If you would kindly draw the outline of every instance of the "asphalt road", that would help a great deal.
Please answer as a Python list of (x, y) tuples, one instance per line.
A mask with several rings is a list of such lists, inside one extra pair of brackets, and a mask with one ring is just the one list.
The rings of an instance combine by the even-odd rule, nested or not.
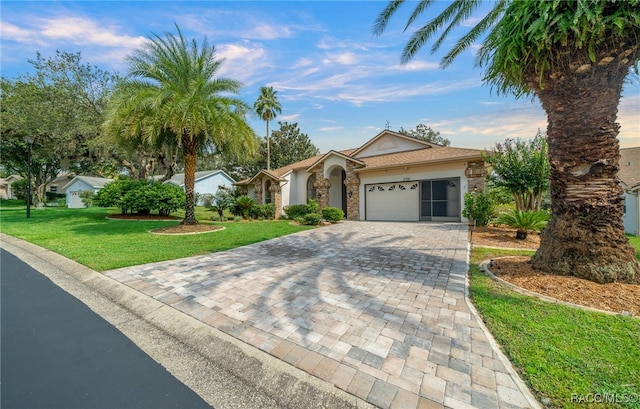
[(0, 406), (4, 409), (25, 408), (34, 409), (77, 408), (90, 409), (109, 408), (212, 408), (206, 402), (152, 359), (119, 331), (77, 299), (62, 290), (47, 278), (2, 248), (0, 255), (1, 327), (0, 342)]

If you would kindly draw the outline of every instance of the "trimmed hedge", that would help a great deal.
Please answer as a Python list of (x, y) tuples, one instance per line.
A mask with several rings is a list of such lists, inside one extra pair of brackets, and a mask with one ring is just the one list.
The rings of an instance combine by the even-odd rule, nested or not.
[(106, 184), (93, 198), (93, 205), (104, 207), (116, 207), (120, 208), (122, 214), (133, 213), (147, 215), (156, 210), (160, 216), (166, 216), (184, 206), (186, 202), (186, 196), (183, 189), (175, 185), (162, 183), (146, 180), (133, 181), (131, 180), (119, 180)]
[(309, 213), (305, 215), (304, 216), (304, 224), (309, 225), (314, 225), (312, 226), (318, 225), (322, 217), (323, 216), (317, 213)]
[(344, 216), (344, 212), (340, 209), (335, 207), (327, 207), (322, 210), (322, 217), (327, 221), (331, 223), (336, 223), (339, 221), (343, 220)]

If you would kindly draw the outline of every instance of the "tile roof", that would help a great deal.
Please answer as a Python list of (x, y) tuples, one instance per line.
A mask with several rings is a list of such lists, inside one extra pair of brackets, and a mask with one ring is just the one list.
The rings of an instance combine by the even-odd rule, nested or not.
[(482, 150), (473, 149), (446, 147), (433, 147), (435, 148), (420, 149), (389, 154), (360, 158), (367, 165), (355, 171), (362, 172), (376, 169), (398, 167), (421, 164), (443, 162), (455, 160), (470, 159), (480, 159)]
[[(435, 163), (459, 160), (476, 159), (480, 159), (483, 151), (478, 149), (472, 149), (437, 146), (427, 146), (423, 149), (419, 149), (375, 156), (371, 156), (359, 158), (353, 158), (359, 162), (364, 162), (366, 166), (356, 169), (356, 172), (365, 172), (371, 170), (378, 170), (382, 168), (388, 168), (399, 167), (429, 163)], [(321, 154), (280, 168), (267, 171), (275, 179), (280, 179), (293, 170), (306, 170), (327, 154)], [(360, 148), (355, 148), (339, 151), (337, 152), (349, 157), (354, 153), (358, 152)], [(243, 185), (250, 184), (256, 176), (240, 181), (236, 185)], [(262, 173), (268, 173), (264, 169)]]
[(627, 188), (631, 188), (640, 187), (640, 147), (634, 147), (621, 149), (620, 150), (621, 157), (619, 162), (620, 166), (618, 174), (618, 178), (625, 184)]
[[(304, 169), (305, 170), (326, 154), (320, 154), (286, 166), (276, 169), (268, 170), (262, 170), (261, 172), (267, 173), (275, 179), (279, 179), (294, 170)], [(251, 182), (257, 175), (250, 178), (244, 179), (236, 183), (236, 185), (245, 185)], [(347, 150), (339, 151), (340, 154), (348, 155), (356, 149), (349, 149)]]

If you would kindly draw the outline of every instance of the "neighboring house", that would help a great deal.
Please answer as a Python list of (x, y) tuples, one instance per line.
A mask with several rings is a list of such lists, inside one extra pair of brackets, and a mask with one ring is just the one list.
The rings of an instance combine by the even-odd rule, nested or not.
[(12, 184), (17, 181), (24, 179), (18, 175), (11, 175), (6, 178), (0, 178), (0, 199), (16, 199), (16, 195), (12, 188)]
[(84, 208), (85, 206), (80, 196), (81, 192), (90, 191), (96, 193), (108, 183), (114, 181), (113, 179), (88, 176), (76, 176), (68, 183), (61, 188), (66, 192), (66, 202), (68, 208)]
[(386, 129), (359, 148), (341, 151), (332, 151), (274, 170), (263, 170), (251, 178), (236, 184), (245, 188), (248, 195), (255, 198), (258, 203), (275, 203), (277, 216), (281, 214), (283, 207), (292, 204), (302, 204), (313, 198), (317, 200), (321, 209), (327, 206), (341, 208), (349, 220), (412, 221), (467, 221), (462, 216), (464, 193), (483, 189), (486, 172), (481, 150), (446, 147), (412, 138)]
[[(231, 188), (235, 184), (235, 180), (222, 170), (209, 170), (207, 171), (198, 171), (195, 175), (195, 179), (194, 190), (197, 196), (199, 196), (197, 204), (202, 205), (204, 201), (201, 195), (215, 195), (220, 187), (223, 186), (227, 188)], [(184, 188), (184, 173), (174, 174), (172, 178), (163, 183), (170, 183)]]
[(620, 159), (620, 167), (618, 177), (624, 190), (623, 199), (624, 197), (624, 209), (623, 220), (625, 232), (636, 236), (640, 236), (640, 147), (627, 148), (620, 149), (621, 158)]
[(61, 174), (55, 179), (51, 181), (46, 184), (46, 191), (57, 194), (66, 194), (64, 187), (74, 178), (75, 174)]

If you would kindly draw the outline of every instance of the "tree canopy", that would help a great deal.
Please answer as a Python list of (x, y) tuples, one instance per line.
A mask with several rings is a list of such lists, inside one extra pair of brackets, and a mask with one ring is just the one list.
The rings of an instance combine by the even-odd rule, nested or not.
[(269, 129), (269, 122), (274, 119), (278, 113), (281, 113), (281, 105), (278, 100), (277, 95), (277, 91), (270, 87), (263, 86), (260, 90), (260, 94), (254, 105), (254, 110), (259, 117), (266, 122), (266, 168), (267, 170), (271, 169), (271, 153)]
[(451, 141), (441, 136), (439, 131), (435, 131), (430, 127), (424, 124), (420, 123), (412, 130), (405, 130), (402, 126), (398, 132), (401, 134), (421, 140), (428, 142), (434, 143), (443, 146), (450, 146)]
[(105, 132), (119, 138), (152, 142), (164, 138), (181, 147), (184, 163), (186, 202), (184, 224), (195, 224), (194, 200), (195, 196), (194, 188), (197, 157), (205, 146), (213, 150), (239, 153), (255, 151), (258, 139), (246, 121), (245, 114), (249, 109), (244, 102), (232, 95), (239, 93), (241, 83), (231, 79), (216, 77), (223, 60), (216, 59), (216, 49), (204, 38), (200, 44), (195, 40), (188, 41), (177, 26), (177, 34), (167, 33), (163, 36), (153, 34), (143, 46), (127, 57), (128, 73), (126, 80), (120, 83), (110, 103), (104, 127)]
[(548, 147), (546, 140), (546, 136), (539, 131), (532, 140), (507, 139), (504, 144), (496, 144), (492, 152), (483, 156), (485, 160), (491, 167), (493, 172), (487, 177), (496, 187), (503, 187), (513, 195), (517, 210), (528, 211), (538, 211), (541, 207), (543, 195), (549, 188), (549, 163), (547, 155)]
[[(273, 149), (271, 158), (274, 170), (319, 154), (319, 150), (311, 141), (307, 134), (303, 133), (300, 129), (297, 123), (290, 123), (286, 122), (278, 122), (280, 128), (273, 131), (271, 135), (271, 145)], [(259, 153), (253, 157), (235, 158), (229, 155), (223, 155), (215, 162), (236, 180), (240, 180), (251, 177), (266, 168), (266, 158), (265, 154), (267, 144), (265, 139), (261, 139)]]
[(31, 62), (36, 73), (23, 75), (13, 80), (4, 78), (0, 80), (0, 101), (2, 108), (2, 120), (0, 126), (2, 161), (3, 167), (10, 172), (26, 176), (26, 166), (27, 146), (23, 138), (28, 137), (33, 138), (32, 161), (32, 173), (36, 188), (36, 202), (44, 201), (44, 186), (62, 172), (81, 173), (103, 175), (113, 173), (116, 165), (105, 152), (98, 139), (102, 119), (107, 99), (117, 80), (116, 76), (93, 66), (82, 63), (80, 53), (57, 52), (53, 57), (46, 59), (39, 54)]

